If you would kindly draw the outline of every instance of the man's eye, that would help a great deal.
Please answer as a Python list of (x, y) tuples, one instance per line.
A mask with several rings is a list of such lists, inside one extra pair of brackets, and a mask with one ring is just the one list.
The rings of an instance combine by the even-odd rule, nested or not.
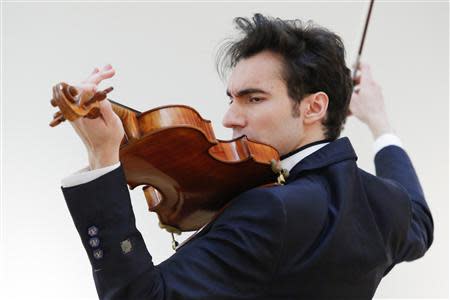
[(228, 103), (230, 106), (233, 102), (233, 99), (230, 98)]
[(254, 103), (260, 102), (264, 99), (257, 97), (251, 97), (250, 99), (249, 97), (249, 102)]

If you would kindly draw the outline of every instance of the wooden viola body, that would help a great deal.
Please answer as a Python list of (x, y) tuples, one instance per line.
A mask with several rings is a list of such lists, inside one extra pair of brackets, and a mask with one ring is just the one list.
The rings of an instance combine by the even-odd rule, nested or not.
[(184, 231), (195, 230), (201, 227), (211, 219), (224, 204), (240, 193), (253, 187), (276, 181), (276, 174), (271, 170), (270, 161), (279, 157), (277, 151), (272, 147), (251, 142), (245, 137), (229, 141), (220, 141), (215, 138), (210, 121), (203, 120), (194, 109), (181, 105), (174, 105), (161, 107), (142, 113), (137, 120), (140, 128), (139, 139), (121, 144), (120, 157), (130, 189), (143, 184), (149, 210), (157, 213), (162, 224), (169, 225)]
[[(159, 107), (142, 113), (111, 101), (113, 109), (122, 121), (126, 134), (120, 148), (120, 160), (123, 167), (128, 185), (132, 189), (142, 185), (149, 210), (157, 213), (161, 224), (170, 231), (190, 231), (199, 229), (211, 220), (224, 205), (237, 195), (251, 188), (276, 182), (277, 174), (272, 170), (271, 161), (279, 161), (279, 154), (273, 147), (250, 141), (245, 136), (229, 141), (216, 140), (210, 121), (204, 119), (193, 108), (182, 105), (174, 105)], [(73, 90), (72, 93), (64, 92), (54, 93), (54, 97), (74, 96)], [(58, 102), (67, 101), (59, 98)], [(53, 90), (61, 90), (61, 86)], [(72, 98), (71, 103), (77, 102)], [(90, 116), (85, 112), (83, 116)], [(62, 116), (55, 115), (55, 119)], [(93, 105), (93, 101), (87, 101)]]

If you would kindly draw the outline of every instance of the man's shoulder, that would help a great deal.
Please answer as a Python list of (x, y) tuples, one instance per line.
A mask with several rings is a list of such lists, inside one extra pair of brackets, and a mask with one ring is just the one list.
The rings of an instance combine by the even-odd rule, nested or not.
[(318, 176), (304, 176), (306, 177), (301, 177), (293, 181), (286, 185), (273, 187), (267, 191), (277, 196), (277, 197), (284, 205), (288, 210), (303, 211), (309, 214), (321, 213), (322, 214), (327, 210), (328, 204), (329, 194), (327, 186), (324, 183)]
[(285, 214), (285, 209), (281, 198), (269, 187), (257, 187), (248, 190), (240, 194), (233, 199), (231, 201), (226, 207), (225, 212), (232, 212), (240, 214), (248, 214), (246, 213), (256, 214), (259, 212), (270, 211), (274, 214), (281, 216)]
[(315, 176), (306, 176), (297, 179), (284, 186), (277, 187), (272, 189), (271, 192), (277, 195), (280, 200), (283, 204), (287, 212), (288, 226), (295, 226), (296, 223), (301, 222), (304, 227), (308, 228), (313, 227), (321, 228), (322, 224), (324, 224), (328, 214), (329, 200), (329, 192), (327, 187), (319, 177)]
[(225, 214), (241, 215), (259, 216), (260, 220), (269, 219), (276, 219), (284, 222), (285, 226), (290, 226), (290, 224), (301, 221), (304, 227), (309, 227), (308, 224), (315, 226), (319, 226), (324, 223), (328, 210), (328, 192), (322, 183), (315, 180), (307, 179), (299, 179), (285, 185), (253, 188), (241, 194), (237, 197), (233, 199), (227, 208)]
[(307, 178), (300, 178), (286, 185), (278, 185), (259, 187), (251, 189), (239, 195), (232, 200), (232, 204), (246, 206), (261, 206), (262, 203), (265, 206), (284, 206), (288, 205), (309, 206), (312, 204), (321, 206), (325, 206), (329, 195), (327, 188), (321, 181), (314, 178), (305, 177)]

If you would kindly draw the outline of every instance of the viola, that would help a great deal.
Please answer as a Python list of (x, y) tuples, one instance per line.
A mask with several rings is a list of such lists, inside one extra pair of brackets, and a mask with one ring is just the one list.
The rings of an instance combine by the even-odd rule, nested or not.
[[(130, 190), (142, 186), (150, 211), (157, 213), (161, 226), (171, 232), (191, 231), (199, 229), (206, 224), (232, 199), (239, 194), (251, 188), (276, 182), (282, 184), (287, 173), (279, 168), (279, 155), (276, 149), (268, 145), (249, 140), (246, 136), (227, 141), (216, 139), (210, 121), (203, 119), (197, 111), (186, 105), (168, 105), (141, 112), (108, 99), (112, 104), (112, 108), (122, 121), (125, 133), (120, 149), (119, 155)], [(83, 101), (76, 88), (65, 83), (59, 83), (53, 87), (53, 97), (50, 103), (59, 109), (50, 125), (54, 127), (66, 119), (73, 121), (80, 117), (95, 118), (100, 116), (99, 101), (103, 101), (112, 88), (95, 93), (89, 100)]]

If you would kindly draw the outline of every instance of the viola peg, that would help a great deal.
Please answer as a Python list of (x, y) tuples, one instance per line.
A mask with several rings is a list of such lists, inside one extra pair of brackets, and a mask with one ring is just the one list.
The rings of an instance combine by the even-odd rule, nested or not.
[(83, 106), (85, 106), (85, 107), (90, 105), (98, 101), (104, 100), (102, 98), (97, 96), (97, 94), (95, 94), (95, 95), (84, 103), (83, 102)]
[(57, 111), (53, 116), (53, 118), (57, 118), (62, 115), (61, 111)]
[(50, 102), (53, 107), (57, 107), (58, 105), (56, 99), (52, 98), (50, 101)]
[(54, 127), (58, 125), (62, 122), (66, 120), (62, 114), (61, 115), (55, 118), (51, 121), (49, 125), (52, 127)]
[(113, 89), (113, 87), (111, 86), (107, 88), (102, 91), (102, 93), (106, 94), (105, 95), (112, 91)]

